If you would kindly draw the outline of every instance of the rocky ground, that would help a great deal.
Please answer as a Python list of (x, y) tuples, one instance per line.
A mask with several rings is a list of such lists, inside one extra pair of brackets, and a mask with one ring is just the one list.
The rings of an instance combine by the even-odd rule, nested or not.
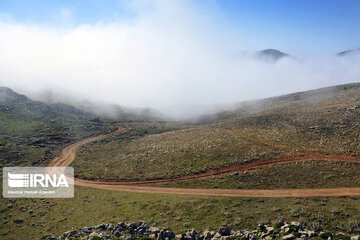
[(74, 229), (66, 232), (59, 236), (51, 235), (40, 238), (45, 240), (76, 239), (83, 239), (98, 240), (102, 239), (135, 240), (148, 240), (155, 239), (168, 240), (172, 239), (187, 240), (237, 240), (276, 239), (285, 239), (289, 240), (294, 239), (315, 239), (319, 240), (324, 239), (330, 240), (334, 239), (353, 240), (360, 240), (360, 235), (348, 235), (340, 232), (338, 233), (332, 233), (324, 231), (320, 232), (313, 231), (303, 228), (302, 224), (298, 222), (286, 222), (280, 221), (272, 226), (265, 224), (259, 224), (257, 228), (253, 231), (243, 230), (235, 231), (229, 226), (222, 227), (217, 231), (204, 231), (202, 234), (193, 229), (188, 230), (184, 233), (176, 235), (176, 234), (169, 230), (155, 227), (150, 227), (148, 223), (142, 221), (131, 223), (121, 222), (116, 225), (104, 223), (96, 226), (88, 227), (84, 227), (79, 230)]

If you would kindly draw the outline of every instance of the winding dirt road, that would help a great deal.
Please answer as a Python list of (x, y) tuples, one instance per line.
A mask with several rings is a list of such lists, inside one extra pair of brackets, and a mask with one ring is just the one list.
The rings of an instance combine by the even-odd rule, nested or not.
[(100, 135), (95, 137), (88, 138), (75, 143), (69, 146), (64, 148), (61, 153), (61, 155), (53, 159), (49, 165), (49, 166), (54, 167), (65, 167), (67, 166), (75, 159), (76, 153), (79, 147), (86, 144), (94, 141), (103, 139), (116, 134), (124, 130), (125, 129), (121, 127), (117, 127), (119, 128), (115, 131), (105, 134)]
[[(81, 186), (120, 191), (151, 193), (174, 194), (212, 196), (250, 197), (304, 197), (327, 196), (351, 196), (360, 195), (360, 187), (348, 188), (330, 188), (308, 189), (278, 189), (274, 190), (252, 189), (191, 189), (179, 188), (157, 187), (147, 186), (146, 184), (164, 183), (178, 181), (197, 179), (229, 173), (242, 170), (252, 169), (275, 164), (281, 164), (291, 162), (295, 162), (315, 160), (335, 161), (356, 162), (360, 163), (360, 158), (342, 155), (325, 155), (313, 153), (304, 156), (286, 157), (276, 159), (266, 160), (262, 160), (236, 165), (221, 168), (203, 173), (175, 178), (169, 179), (161, 179), (137, 181), (119, 182), (104, 182), (75, 179), (75, 184)], [(77, 150), (82, 145), (114, 135), (125, 129), (119, 125), (117, 130), (113, 132), (85, 139), (71, 145), (63, 149), (60, 156), (53, 159), (49, 166), (60, 166), (64, 167), (69, 165), (75, 158)]]

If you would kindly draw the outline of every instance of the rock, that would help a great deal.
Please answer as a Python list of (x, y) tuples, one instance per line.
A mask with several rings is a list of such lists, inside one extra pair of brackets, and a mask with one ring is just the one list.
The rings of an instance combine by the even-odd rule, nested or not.
[[(99, 233), (95, 232), (93, 232), (88, 236), (91, 237), (95, 237), (95, 236), (99, 237)], [(90, 239), (91, 239), (91, 238), (90, 237)]]
[(239, 172), (235, 172), (231, 175), (234, 176), (239, 176)]
[(187, 238), (193, 240), (197, 239), (200, 239), (200, 236), (195, 229), (190, 229), (192, 230), (188, 230), (186, 233), (186, 237), (189, 237)]
[(77, 230), (70, 230), (72, 231), (68, 231), (64, 233), (63, 232), (63, 236), (62, 234), (63, 238), (73, 238), (77, 236)]
[(106, 229), (110, 231), (112, 231), (114, 229), (114, 225), (112, 224), (108, 224)]
[[(300, 239), (307, 240), (313, 237), (319, 236), (324, 239), (331, 238), (332, 234), (328, 232), (320, 232), (310, 231), (302, 227), (301, 223), (297, 222), (286, 223), (286, 221), (282, 227), (280, 232), (276, 231), (272, 226), (265, 224), (258, 225), (258, 229), (250, 231), (245, 230), (233, 231), (230, 226), (222, 226), (218, 232), (212, 231), (204, 231), (202, 235), (201, 235), (194, 229), (187, 230), (184, 234), (175, 235), (172, 231), (154, 227), (150, 227), (148, 223), (141, 221), (138, 223), (125, 223), (121, 222), (116, 225), (103, 223), (99, 225), (91, 227), (83, 227), (80, 232), (73, 230), (66, 232), (61, 236), (57, 237), (53, 235), (46, 238), (47, 240), (70, 239), (74, 238), (81, 239), (91, 239), (96, 236), (102, 239), (122, 238), (126, 240), (140, 239), (144, 237), (149, 237), (158, 240), (170, 240), (174, 239), (181, 240), (232, 240), (236, 239), (251, 240), (264, 239), (268, 240), (281, 238), (287, 240)], [(349, 238), (352, 240), (360, 240), (360, 235), (355, 235), (351, 236), (341, 233), (344, 238)], [(276, 226), (280, 227), (281, 223)]]
[(175, 238), (175, 234), (171, 231), (166, 231), (165, 234), (165, 238), (171, 239)]
[(272, 234), (274, 232), (274, 228), (272, 227), (266, 227), (267, 232), (268, 234)]
[(84, 227), (83, 229), (82, 227), (81, 233), (82, 233), (87, 236), (87, 235), (91, 235), (89, 234), (91, 233), (93, 228), (91, 227)]
[(205, 231), (203, 235), (203, 237), (205, 240), (213, 238), (214, 234), (213, 233), (209, 231)]
[(103, 224), (105, 223), (98, 225), (94, 228), (97, 230), (105, 230), (107, 228), (108, 224)]
[(308, 231), (310, 230), (306, 231), (306, 234), (309, 238), (314, 237), (318, 234), (315, 233), (315, 231)]
[(302, 229), (302, 226), (300, 222), (292, 221), (291, 224), (292, 225), (296, 227), (296, 229)]
[(229, 226), (223, 226), (225, 227), (221, 227), (219, 230), (219, 233), (223, 236), (229, 236), (231, 234), (232, 228)]
[(123, 222), (119, 222), (116, 227), (118, 229), (127, 229), (126, 225), (127, 224)]
[(286, 224), (281, 220), (280, 219), (277, 223), (277, 224), (280, 228)]
[(254, 235), (250, 235), (248, 239), (251, 240), (257, 240), (256, 236)]
[(152, 233), (156, 233), (160, 232), (160, 229), (155, 227), (151, 227), (147, 230)]
[(222, 236), (221, 235), (220, 233), (214, 233), (216, 234), (212, 237), (218, 239)]
[(116, 230), (115, 230), (113, 234), (117, 237), (118, 237), (122, 236), (122, 232), (118, 229)]
[(129, 230), (134, 230), (138, 227), (138, 223), (134, 222), (129, 224), (127, 225), (129, 226), (127, 226)]
[(221, 235), (220, 240), (231, 240), (231, 237), (229, 236), (222, 236)]
[(287, 240), (289, 240), (294, 239), (294, 235), (293, 234), (290, 234), (283, 236), (282, 239)]
[(140, 227), (144, 229), (149, 229), (149, 224), (147, 222), (143, 221), (139, 221), (139, 225), (138, 223), (140, 229)]

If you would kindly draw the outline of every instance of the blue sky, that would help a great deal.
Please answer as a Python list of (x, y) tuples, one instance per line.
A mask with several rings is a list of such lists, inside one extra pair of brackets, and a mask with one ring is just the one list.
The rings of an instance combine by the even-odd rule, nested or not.
[[(231, 31), (246, 37), (249, 46), (253, 48), (277, 48), (286, 51), (313, 53), (314, 52), (335, 52), (347, 49), (360, 47), (360, 1), (356, 0), (254, 0), (219, 0), (217, 1), (187, 1), (188, 5), (201, 14), (210, 16), (214, 22)], [(1, 0), (0, 5), (0, 19), (22, 23), (40, 24), (72, 27), (84, 24), (91, 24), (121, 21), (130, 21), (136, 18), (138, 13), (127, 6), (126, 1), (112, 0), (103, 1), (99, 0), (54, 0), (50, 1), (38, 0)], [(150, 12), (152, 7), (148, 3)], [(139, 1), (143, 3), (150, 1)]]

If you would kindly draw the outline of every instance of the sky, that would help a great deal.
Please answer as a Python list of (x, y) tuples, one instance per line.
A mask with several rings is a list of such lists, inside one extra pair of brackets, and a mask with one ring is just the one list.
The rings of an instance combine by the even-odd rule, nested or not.
[[(38, 93), (52, 92), (59, 101), (66, 96), (75, 96), (79, 99), (108, 102), (131, 107), (153, 107), (171, 115), (183, 116), (200, 112), (213, 106), (333, 85), (360, 81), (359, 56), (341, 58), (334, 56), (337, 52), (360, 47), (360, 1), (340, 0), (207, 0), (196, 1), (182, 0), (135, 1), (97, 0), (55, 0), (51, 1), (1, 0), (0, 6), (0, 84), (36, 97)], [(262, 61), (254, 57), (254, 52), (271, 47), (290, 54), (293, 58), (271, 63)]]

